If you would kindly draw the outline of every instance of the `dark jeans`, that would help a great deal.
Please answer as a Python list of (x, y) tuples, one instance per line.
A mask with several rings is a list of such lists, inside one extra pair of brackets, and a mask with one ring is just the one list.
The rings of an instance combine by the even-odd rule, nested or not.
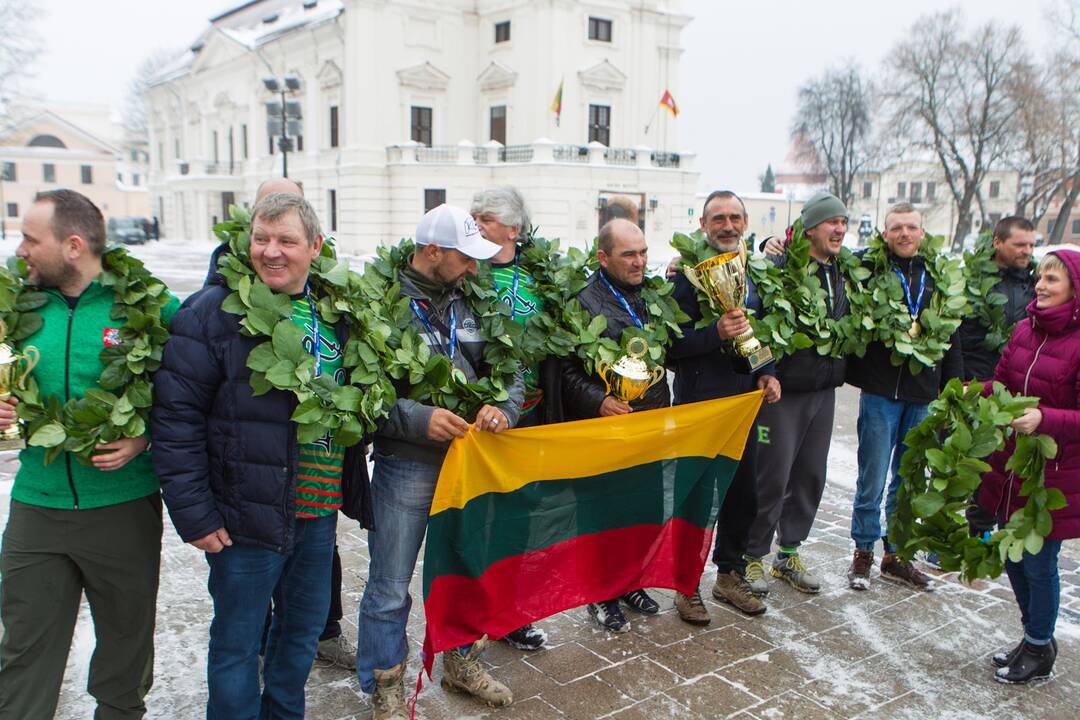
[(757, 469), (758, 439), (756, 421), (748, 435), (742, 457), (719, 511), (713, 561), (717, 567), (718, 576), (734, 570), (741, 575), (745, 572), (746, 561), (745, 556), (749, 543), (750, 531), (758, 510)]
[[(318, 519), (295, 519), (294, 549), (287, 555), (251, 545), (233, 545), (218, 553), (205, 555), (210, 568), (209, 590), (214, 602), (207, 667), (208, 685), (207, 720), (250, 720), (256, 718), (304, 718), (304, 687), (315, 656), (320, 632), (324, 628), (330, 601), (330, 582), (337, 513)], [(260, 695), (258, 654), (265, 614), (272, 597), (274, 605), (274, 615), (266, 648), (263, 675), (264, 689)]]
[(95, 720), (140, 719), (146, 711), (144, 699), (153, 681), (153, 646), (162, 531), (162, 502), (157, 493), (127, 503), (87, 510), (57, 510), (12, 501), (0, 559), (0, 614), (5, 630), (0, 646), (0, 718), (14, 720), (54, 717), (83, 592), (91, 609), (96, 643), (89, 670), (88, 692), (97, 700)]
[(1059, 605), (1060, 593), (1058, 557), (1062, 542), (1048, 539), (1038, 553), (1033, 555), (1025, 551), (1019, 563), (1007, 560), (1005, 566), (1019, 607), (1026, 640), (1031, 644), (1044, 645), (1053, 639)]
[[(335, 543), (333, 554), (333, 560), (330, 587), (330, 604), (325, 626), (318, 640), (321, 641), (336, 638), (342, 634), (340, 622), (343, 617), (341, 597), (342, 583), (342, 568), (338, 547)], [(268, 638), (273, 616), (272, 604), (267, 609), (262, 641), (259, 653), (261, 657), (265, 654), (265, 649)]]

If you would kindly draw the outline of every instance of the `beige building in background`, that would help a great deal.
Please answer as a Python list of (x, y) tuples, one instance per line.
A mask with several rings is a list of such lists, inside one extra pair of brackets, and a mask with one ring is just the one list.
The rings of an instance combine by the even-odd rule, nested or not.
[(69, 114), (60, 103), (54, 110), (41, 108), (28, 114), (27, 118), (0, 137), (0, 202), (5, 234), (18, 233), (21, 229), (22, 217), (37, 192), (67, 188), (83, 193), (101, 209), (106, 218), (128, 216), (151, 218), (149, 193), (146, 187), (146, 153), (124, 147), (120, 141), (99, 134), (115, 126), (106, 107), (73, 106)]

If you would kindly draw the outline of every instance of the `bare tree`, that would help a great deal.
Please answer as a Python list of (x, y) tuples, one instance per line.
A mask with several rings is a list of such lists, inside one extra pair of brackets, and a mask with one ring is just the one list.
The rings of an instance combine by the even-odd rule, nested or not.
[(23, 97), (23, 82), (29, 77), (34, 63), (41, 49), (41, 42), (36, 30), (36, 24), (42, 13), (33, 0), (0, 0), (0, 131), (16, 119), (18, 105)]
[(869, 138), (871, 127), (871, 88), (860, 67), (851, 62), (845, 69), (832, 69), (802, 85), (798, 92), (798, 105), (791, 129), (791, 137), (797, 158), (805, 170), (819, 170), (827, 175), (831, 191), (847, 205), (854, 199), (854, 177), (866, 165), (869, 158)]
[(1080, 0), (1062, 0), (1053, 7), (1049, 17), (1055, 36), (1055, 49), (1048, 63), (1049, 79), (1049, 93), (1053, 101), (1051, 109), (1055, 117), (1058, 136), (1056, 152), (1061, 162), (1062, 193), (1063, 199), (1047, 243), (1058, 244), (1062, 240), (1069, 217), (1080, 195)]
[(1014, 214), (1028, 218), (1037, 225), (1055, 200), (1067, 188), (1067, 179), (1065, 149), (1061, 140), (1069, 131), (1062, 115), (1060, 94), (1054, 91), (1052, 74), (1049, 67), (1029, 64), (1021, 64), (1013, 71), (1009, 87), (1016, 105), (1015, 144), (1009, 164), (1019, 173), (1019, 187)]
[(178, 51), (170, 49), (159, 49), (154, 51), (140, 62), (129, 82), (123, 116), (123, 121), (128, 140), (135, 142), (147, 142), (149, 138), (149, 113), (146, 93), (153, 81), (167, 64), (177, 57)]
[(972, 229), (975, 207), (981, 208), (981, 187), (989, 169), (1003, 165), (1014, 138), (1016, 104), (1009, 88), (1010, 74), (1027, 60), (1019, 28), (990, 21), (964, 37), (961, 14), (954, 10), (921, 17), (904, 36), (909, 39), (894, 48), (886, 62), (888, 85), (883, 87), (890, 130), (908, 141), (909, 145), (934, 157), (940, 165), (958, 212), (952, 242), (957, 249)]

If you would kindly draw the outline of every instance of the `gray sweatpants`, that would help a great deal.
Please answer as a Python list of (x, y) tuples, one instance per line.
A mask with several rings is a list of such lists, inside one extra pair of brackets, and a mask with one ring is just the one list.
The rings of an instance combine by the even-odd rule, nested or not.
[(784, 393), (780, 402), (763, 405), (759, 413), (757, 429), (758, 511), (750, 532), (747, 554), (758, 558), (768, 554), (775, 534), (780, 546), (795, 547), (805, 540), (812, 526), (826, 483), (827, 460), (833, 426), (835, 403), (835, 388), (803, 393)]

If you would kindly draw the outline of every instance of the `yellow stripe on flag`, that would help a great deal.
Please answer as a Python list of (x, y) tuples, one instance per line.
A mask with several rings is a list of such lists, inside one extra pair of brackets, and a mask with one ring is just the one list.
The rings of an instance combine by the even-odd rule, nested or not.
[(587, 477), (657, 461), (685, 457), (727, 457), (739, 461), (762, 400), (761, 390), (742, 395), (607, 418), (600, 418), (520, 429), (499, 434), (470, 430), (464, 438), (454, 440), (443, 463), (429, 515), (435, 515), (450, 508), (461, 508), (472, 499), (486, 493), (512, 493), (530, 482)]

